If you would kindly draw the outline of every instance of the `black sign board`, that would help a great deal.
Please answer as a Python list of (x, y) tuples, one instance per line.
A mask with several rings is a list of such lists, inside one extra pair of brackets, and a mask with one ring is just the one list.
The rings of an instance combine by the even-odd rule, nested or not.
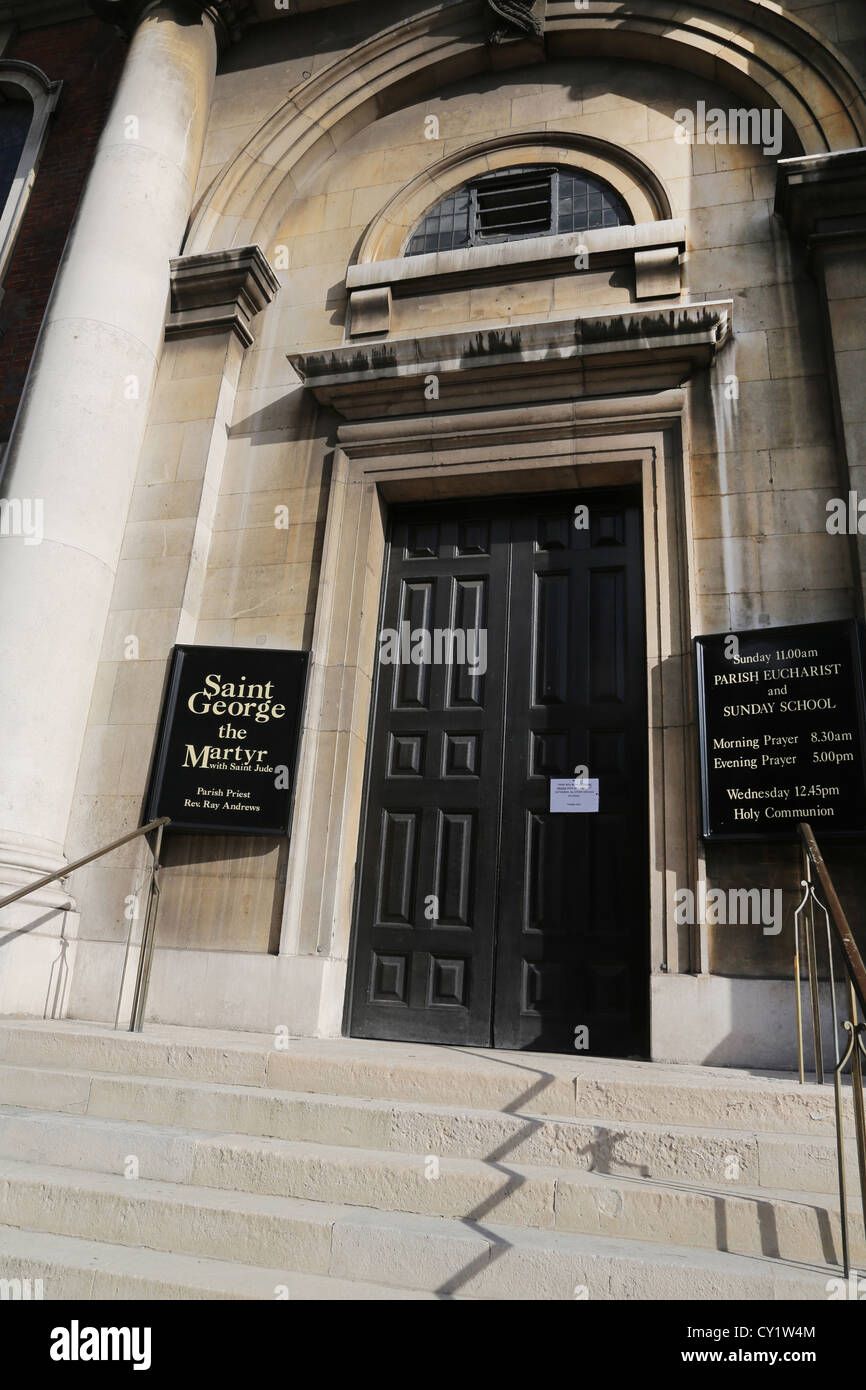
[(173, 649), (146, 805), (146, 820), (170, 815), (173, 828), (205, 832), (279, 835), (287, 832), (294, 789), (300, 726), (309, 657), (308, 652), (250, 648), (179, 645)]
[(793, 837), (799, 821), (809, 821), (819, 835), (863, 833), (866, 828), (866, 805), (863, 634), (858, 622), (845, 620), (716, 635), (696, 638), (703, 815), (703, 835), (709, 839), (768, 839)]

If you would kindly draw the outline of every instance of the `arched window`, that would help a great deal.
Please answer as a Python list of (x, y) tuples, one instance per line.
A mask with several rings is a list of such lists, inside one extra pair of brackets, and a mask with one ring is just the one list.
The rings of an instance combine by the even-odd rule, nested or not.
[(17, 92), (25, 99), (8, 96), (0, 87), (0, 208), (5, 206), (12, 188), (33, 116), (32, 102), (17, 88)]
[(621, 225), (632, 225), (633, 220), (623, 199), (609, 184), (581, 171), (547, 166), (522, 166), (478, 177), (445, 198), (428, 212), (411, 236), (405, 254), (410, 256), (525, 238), (577, 232)]
[(13, 60), (0, 60), (0, 286), (5, 274), (39, 165), (50, 117), (56, 106), (63, 83), (50, 81), (41, 70), (29, 63)]

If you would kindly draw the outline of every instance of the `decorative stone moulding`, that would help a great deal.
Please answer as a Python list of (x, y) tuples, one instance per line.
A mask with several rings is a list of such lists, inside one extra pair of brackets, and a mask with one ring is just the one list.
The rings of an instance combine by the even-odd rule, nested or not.
[(450, 153), (423, 169), (394, 195), (371, 221), (358, 248), (357, 262), (387, 261), (401, 257), (417, 223), (440, 199), (475, 178), (516, 165), (551, 164), (601, 179), (616, 191), (629, 210), (633, 223), (666, 222), (672, 218), (673, 210), (663, 182), (650, 166), (628, 149), (598, 137), (578, 132), (534, 130), (487, 138)]
[(677, 246), (665, 246), (635, 251), (634, 260), (635, 284), (635, 298), (640, 300), (680, 295), (681, 287), (681, 264), (680, 260), (681, 248)]
[[(172, 7), (179, 12), (186, 11), (194, 15), (208, 14), (214, 22), (219, 36), (224, 43), (241, 37), (244, 24), (253, 12), (252, 0), (171, 0)], [(155, 7), (156, 0), (89, 0), (90, 7), (98, 18), (113, 24), (128, 35), (132, 34), (145, 11)]]
[(789, 159), (779, 161), (775, 211), (785, 222), (792, 236), (801, 240), (808, 240), (816, 235), (840, 232), (866, 226), (866, 147), (844, 151)]
[(272, 301), (281, 284), (258, 245), (249, 247), (206, 253), (177, 258), (171, 261), (171, 312), (166, 325), (166, 338), (192, 337), (225, 329), (233, 330), (246, 348), (255, 340), (250, 326), (253, 318)]
[(392, 298), (392, 290), (390, 285), (355, 290), (350, 295), (350, 324), (348, 336), (353, 337), (370, 335), (376, 333), (387, 333), (390, 329)]
[[(178, 9), (185, 8), (193, 14), (209, 13), (215, 24), (220, 38), (225, 43), (239, 39), (250, 24), (278, 19), (294, 18), (298, 12), (327, 8), (342, 3), (356, 3), (358, 0), (292, 0), (288, 7), (282, 5), (278, 9), (275, 0), (168, 0)], [(43, 8), (48, 16), (43, 23), (59, 22), (63, 19), (76, 18), (90, 10), (100, 18), (131, 35), (145, 10), (165, 0), (65, 0), (29, 0), (32, 5)], [(0, 18), (7, 7), (0, 2)]]
[[(698, 370), (710, 367), (732, 332), (732, 300), (544, 321), (510, 327), (484, 328), (345, 346), (324, 351), (288, 355), (294, 369), (320, 402), (336, 408), (346, 419), (365, 419), (467, 408), (480, 404), (514, 404), (523, 398), (539, 401), (571, 400), (578, 397), (667, 391), (680, 386)], [(427, 400), (424, 386), (430, 376), (438, 380), (438, 399)]]
[[(233, 238), (269, 246), (279, 239), (279, 229), (298, 188), (368, 121), (443, 90), (443, 84), (491, 71), (487, 8), (477, 0), (431, 6), (410, 18), (402, 16), (286, 92), (284, 101), (222, 169), (193, 218), (187, 244), (190, 250), (204, 250)], [(769, 0), (704, 0), (690, 7), (677, 0), (644, 0), (631, 4), (591, 0), (588, 10), (577, 10), (572, 0), (548, 0), (545, 45), (548, 60), (600, 58), (662, 64), (716, 82), (751, 105), (781, 107), (792, 154), (851, 148), (866, 143), (866, 107), (857, 73), (841, 52), (818, 36), (811, 26)]]
[[(686, 248), (685, 223), (679, 219), (556, 235), (353, 265), (348, 268), (346, 281), (351, 311), (349, 338), (389, 330), (391, 299), (411, 294), (429, 294), (485, 284), (510, 284), (515, 280), (591, 272), (624, 266), (633, 269), (636, 300), (681, 295), (681, 258)], [(587, 254), (580, 271), (574, 266), (578, 249)]]

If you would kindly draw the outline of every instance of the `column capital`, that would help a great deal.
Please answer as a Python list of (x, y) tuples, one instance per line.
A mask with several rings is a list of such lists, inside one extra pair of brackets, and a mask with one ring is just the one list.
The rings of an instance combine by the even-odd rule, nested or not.
[[(241, 37), (246, 19), (252, 10), (252, 0), (170, 0), (174, 7), (181, 12), (186, 11), (194, 16), (209, 15), (214, 23), (221, 43), (228, 43)], [(113, 24), (127, 34), (131, 35), (146, 12), (155, 7), (159, 0), (88, 0), (90, 7), (98, 18)]]
[(856, 148), (851, 150), (779, 160), (775, 211), (786, 224), (792, 236), (812, 246), (816, 241), (854, 234), (860, 236), (866, 228), (866, 148)]
[(171, 263), (171, 311), (166, 327), (166, 338), (189, 337), (226, 329), (236, 333), (245, 348), (253, 343), (250, 321), (271, 302), (281, 285), (260, 247), (254, 246), (197, 254), (173, 259)]

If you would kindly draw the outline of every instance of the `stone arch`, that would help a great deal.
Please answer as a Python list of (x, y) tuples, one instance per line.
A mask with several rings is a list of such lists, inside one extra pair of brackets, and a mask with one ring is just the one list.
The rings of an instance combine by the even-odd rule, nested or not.
[[(186, 242), (186, 253), (256, 242), (268, 247), (286, 207), (325, 160), (364, 126), (429, 92), (472, 75), (508, 61), (520, 67), (538, 58), (525, 45), (493, 50), (486, 44), (487, 18), (475, 0), (460, 0), (384, 30), (299, 85), (219, 174), (198, 207)], [(685, 69), (725, 87), (749, 101), (779, 105), (800, 152), (813, 155), (866, 143), (866, 107), (853, 68), (809, 25), (764, 0), (706, 0), (696, 15), (685, 14), (679, 0), (641, 0), (626, 9), (575, 11), (571, 0), (550, 0), (544, 50), (550, 60), (595, 56), (633, 58)]]
[(506, 135), (482, 141), (449, 155), (428, 167), (398, 191), (369, 225), (356, 256), (358, 264), (400, 257), (411, 229), (437, 201), (476, 176), (517, 163), (553, 163), (598, 176), (613, 187), (625, 201), (636, 223), (670, 219), (673, 215), (667, 192), (657, 174), (629, 151), (599, 138), (570, 133), (541, 131)]
[(30, 98), (34, 108), (34, 112), (38, 112), (43, 105), (50, 104), (53, 97), (55, 105), (61, 83), (50, 80), (40, 68), (28, 62), (3, 58), (0, 62), (0, 90), (14, 95), (17, 89)]

